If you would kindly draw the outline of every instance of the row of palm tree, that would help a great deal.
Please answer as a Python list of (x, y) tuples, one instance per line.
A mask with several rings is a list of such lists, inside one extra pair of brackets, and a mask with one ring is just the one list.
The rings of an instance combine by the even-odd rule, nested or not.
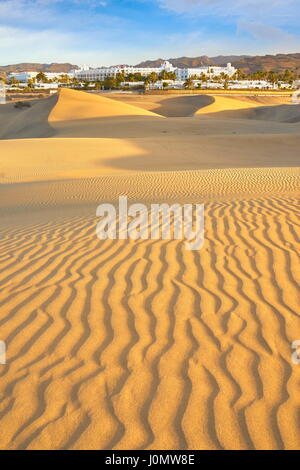
[(253, 72), (246, 73), (238, 69), (233, 78), (237, 80), (265, 80), (274, 83), (283, 82), (291, 84), (300, 77), (300, 69), (297, 68), (293, 70), (277, 71), (264, 71), (260, 70)]
[[(259, 71), (246, 73), (238, 69), (232, 77), (223, 72), (217, 76), (213, 75), (214, 69), (211, 67), (208, 74), (203, 72), (199, 75), (194, 75), (187, 79), (186, 84), (187, 88), (192, 87), (192, 80), (199, 80), (204, 83), (212, 79), (216, 82), (227, 84), (229, 80), (265, 80), (275, 84), (282, 82), (291, 84), (300, 77), (299, 69), (291, 70), (285, 70), (284, 72), (268, 71)], [(120, 88), (122, 82), (144, 82), (146, 87), (159, 81), (164, 80), (175, 80), (177, 75), (173, 72), (169, 72), (163, 71), (159, 74), (153, 72), (147, 76), (144, 76), (140, 73), (131, 73), (126, 75), (123, 73), (119, 73), (114, 77), (107, 77), (106, 80), (93, 82), (96, 89), (105, 88)], [(87, 88), (90, 84), (89, 80), (80, 80), (75, 77), (71, 77), (67, 74), (62, 74), (52, 79), (48, 79), (44, 72), (40, 71), (35, 77), (28, 80), (28, 88), (34, 88), (35, 83), (57, 83), (57, 82), (75, 87), (79, 87), (81, 82)], [(13, 76), (7, 83), (11, 85), (18, 86), (20, 82)]]

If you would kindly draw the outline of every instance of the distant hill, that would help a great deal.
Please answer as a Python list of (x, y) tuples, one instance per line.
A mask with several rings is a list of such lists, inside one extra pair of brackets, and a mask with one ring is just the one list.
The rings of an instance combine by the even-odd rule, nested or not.
[(49, 64), (31, 63), (21, 63), (17, 64), (3, 66), (0, 66), (0, 76), (5, 76), (10, 72), (33, 71), (54, 72), (61, 73), (66, 73), (73, 69), (77, 69), (79, 66), (68, 63), (53, 63)]
[(282, 72), (286, 70), (291, 70), (300, 69), (300, 53), (295, 53), (293, 54), (281, 54), (273, 55), (257, 56), (245, 58), (233, 62), (234, 66), (246, 72), (254, 72), (258, 70), (267, 71), (271, 71)]
[[(300, 53), (294, 53), (292, 54), (282, 54), (259, 56), (236, 55), (208, 57), (208, 56), (172, 58), (168, 59), (174, 66), (179, 68), (204, 66), (213, 65), (218, 65), (222, 66), (230, 62), (238, 69), (241, 69), (244, 73), (254, 72), (259, 70), (264, 71), (271, 71), (282, 72), (287, 69), (290, 70), (300, 69)], [(30, 71), (38, 71), (49, 72), (66, 73), (73, 69), (78, 69), (78, 66), (70, 63), (53, 63), (49, 64), (31, 63), (21, 63), (12, 65), (0, 66), (0, 76), (5, 77), (9, 72)], [(146, 60), (136, 65), (142, 67), (156, 67), (163, 63), (165, 59)]]
[[(238, 56), (233, 55), (231, 56), (222, 56), (222, 55), (214, 57), (202, 56), (192, 58), (188, 57), (172, 58), (168, 59), (174, 66), (179, 68), (190, 67), (195, 67), (213, 65), (218, 65), (222, 66), (230, 62), (238, 69), (240, 69), (244, 72), (254, 72), (258, 70), (265, 71), (274, 71), (281, 72), (287, 69), (289, 70), (293, 70), (300, 67), (300, 53), (295, 53), (293, 54), (282, 54), (259, 56), (248, 56), (244, 55)], [(146, 67), (155, 67), (160, 65), (165, 60), (161, 59), (151, 60), (142, 62), (137, 66)]]

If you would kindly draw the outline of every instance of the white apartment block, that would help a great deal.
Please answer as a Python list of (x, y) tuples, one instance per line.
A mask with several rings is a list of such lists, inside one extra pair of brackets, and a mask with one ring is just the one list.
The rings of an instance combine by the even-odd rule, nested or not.
[(144, 81), (136, 81), (132, 82), (126, 81), (125, 82), (121, 82), (120, 85), (123, 87), (135, 87), (142, 86), (144, 85)]
[(35, 85), (34, 83), (34, 88), (37, 89), (45, 90), (50, 89), (58, 89), (58, 83), (36, 83)]
[(185, 82), (181, 80), (160, 80), (153, 83), (149, 84), (148, 88), (151, 89), (163, 89), (164, 87), (164, 83), (168, 85), (166, 86), (171, 89), (180, 89), (184, 88), (184, 84)]
[(229, 89), (272, 89), (277, 88), (279, 87), (270, 82), (265, 80), (240, 80), (238, 81), (231, 81), (228, 86)]

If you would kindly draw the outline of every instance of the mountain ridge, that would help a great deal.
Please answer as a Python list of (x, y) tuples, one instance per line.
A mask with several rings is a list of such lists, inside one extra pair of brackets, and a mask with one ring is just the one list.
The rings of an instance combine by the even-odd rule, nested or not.
[[(282, 72), (286, 70), (291, 70), (300, 69), (300, 53), (292, 53), (288, 54), (282, 54), (258, 56), (242, 55), (220, 55), (213, 57), (209, 57), (205, 55), (194, 57), (183, 56), (178, 58), (174, 58), (166, 59), (176, 67), (180, 68), (191, 67), (189, 68), (204, 66), (224, 66), (230, 61), (234, 67), (246, 73), (252, 73), (259, 70), (266, 71)], [(52, 63), (48, 64), (36, 63), (23, 63), (0, 66), (0, 76), (5, 77), (9, 72), (32, 71), (54, 72), (61, 73), (66, 73), (73, 69), (78, 69), (78, 66), (70, 63)], [(142, 67), (158, 67), (165, 59), (160, 58), (155, 60), (147, 60), (135, 65)]]
[[(282, 54), (258, 56), (242, 55), (239, 56), (235, 55), (209, 57), (205, 55), (196, 57), (187, 57), (171, 58), (167, 60), (173, 65), (179, 68), (190, 67), (196, 67), (214, 65), (224, 66), (229, 62), (238, 69), (239, 69), (246, 73), (251, 72), (255, 72), (259, 70), (281, 72), (285, 70), (293, 70), (300, 67), (300, 53), (293, 53), (289, 54)], [(165, 60), (161, 59), (150, 60), (139, 63), (137, 66), (146, 67), (153, 67), (158, 66)]]

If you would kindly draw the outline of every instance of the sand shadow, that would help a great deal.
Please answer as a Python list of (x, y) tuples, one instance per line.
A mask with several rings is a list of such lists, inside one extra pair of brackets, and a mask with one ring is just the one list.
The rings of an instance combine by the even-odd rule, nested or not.
[(55, 130), (50, 125), (48, 121), (49, 115), (56, 104), (58, 99), (58, 95), (54, 95), (44, 99), (34, 100), (30, 100), (30, 108), (18, 109), (14, 107), (15, 103), (8, 103), (0, 107), (0, 120), (1, 124), (0, 131), (0, 140), (19, 139), (45, 138), (55, 136)]
[(141, 109), (152, 112), (165, 117), (189, 117), (193, 116), (195, 112), (202, 108), (210, 105), (214, 103), (215, 99), (213, 96), (209, 95), (189, 94), (191, 95), (167, 95), (163, 94), (151, 95), (140, 93), (142, 94), (128, 95), (129, 96), (124, 95), (108, 96), (108, 98), (117, 102), (124, 103), (135, 107)]
[(247, 108), (246, 104), (244, 108), (236, 110), (230, 110), (218, 111), (207, 114), (204, 113), (198, 116), (207, 118), (228, 119), (260, 120), (265, 121), (284, 123), (288, 124), (291, 123), (296, 123), (300, 122), (300, 105), (280, 104), (282, 105), (266, 106), (260, 106), (253, 108)]
[(152, 111), (165, 117), (189, 117), (193, 116), (195, 112), (214, 103), (215, 100), (214, 97), (206, 95), (191, 95), (189, 96), (180, 96), (175, 98), (171, 98), (164, 100), (155, 108)]
[(124, 116), (102, 117), (90, 118), (57, 122), (50, 122), (57, 138), (89, 138), (120, 139), (141, 138), (165, 136), (177, 136), (188, 133), (194, 135), (199, 135), (201, 131), (198, 120), (193, 117), (174, 117), (174, 119), (168, 118), (164, 119), (159, 116)]

